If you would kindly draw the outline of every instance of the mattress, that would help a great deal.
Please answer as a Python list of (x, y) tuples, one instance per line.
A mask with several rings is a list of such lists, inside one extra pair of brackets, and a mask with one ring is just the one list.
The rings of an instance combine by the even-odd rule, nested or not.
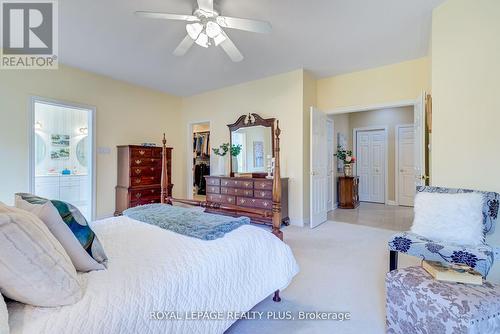
[[(12, 334), (69, 333), (222, 333), (235, 322), (235, 312), (245, 312), (277, 290), (286, 288), (299, 270), (298, 266), (290, 248), (269, 232), (254, 226), (243, 226), (229, 233), (223, 238), (211, 241), (206, 241), (188, 237), (125, 217), (115, 217), (91, 223), (92, 227), (102, 243), (108, 257), (108, 270), (78, 274), (85, 293), (81, 301), (73, 305), (54, 308), (44, 308), (29, 306), (18, 303), (9, 303), (9, 323)], [(213, 320), (217, 313), (217, 320)]]

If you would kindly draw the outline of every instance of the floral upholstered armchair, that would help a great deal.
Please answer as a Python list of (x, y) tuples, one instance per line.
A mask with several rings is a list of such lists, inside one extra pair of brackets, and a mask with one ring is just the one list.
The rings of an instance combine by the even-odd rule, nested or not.
[(390, 258), (390, 270), (396, 269), (398, 252), (422, 258), (426, 260), (457, 264), (465, 264), (473, 268), (486, 277), (493, 263), (495, 258), (500, 258), (498, 249), (485, 243), (485, 235), (493, 233), (499, 210), (500, 194), (493, 192), (486, 192), (462, 189), (456, 189), (426, 186), (417, 187), (417, 192), (452, 193), (466, 193), (473, 192), (483, 194), (485, 198), (483, 208), (483, 230), (484, 234), (483, 243), (477, 246), (465, 246), (456, 244), (439, 242), (429, 239), (417, 234), (409, 232), (404, 232), (394, 235), (389, 242)]

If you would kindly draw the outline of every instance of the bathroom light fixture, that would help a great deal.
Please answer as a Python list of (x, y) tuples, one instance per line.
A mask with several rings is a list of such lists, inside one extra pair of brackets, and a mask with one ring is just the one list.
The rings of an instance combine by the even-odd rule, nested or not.
[(87, 127), (83, 127), (79, 129), (79, 132), (82, 134), (88, 134), (88, 129)]
[(34, 129), (37, 130), (41, 130), (43, 127), (41, 122), (39, 121), (37, 121), (34, 126)]

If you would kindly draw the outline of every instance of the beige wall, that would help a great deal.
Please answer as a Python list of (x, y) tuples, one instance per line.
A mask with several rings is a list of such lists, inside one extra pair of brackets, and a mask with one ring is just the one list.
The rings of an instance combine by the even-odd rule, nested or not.
[[(3, 162), (0, 166), (1, 183), (0, 200), (12, 204), (14, 192), (29, 191), (28, 109), (30, 96), (37, 96), (88, 105), (96, 107), (97, 125), (97, 147), (111, 147), (111, 154), (97, 155), (97, 217), (112, 215), (115, 209), (116, 164), (116, 145), (149, 142), (160, 143), (162, 133), (166, 131), (169, 144), (175, 146), (174, 157), (176, 157), (179, 149), (185, 143), (181, 143), (180, 115), (181, 99), (175, 97), (72, 68), (61, 66), (58, 71), (38, 70), (12, 71), (0, 71), (0, 150)], [(178, 185), (173, 189), (177, 194), (182, 180), (180, 174), (182, 160), (174, 159), (173, 174), (173, 182)]]
[[(303, 96), (303, 83), (304, 71), (298, 70), (292, 72), (225, 88), (189, 97), (183, 99), (182, 123), (187, 125), (182, 128), (187, 128), (188, 123), (203, 121), (210, 121), (211, 127), (211, 142), (213, 148), (229, 140), (229, 132), (227, 125), (236, 121), (239, 116), (250, 113), (256, 113), (265, 118), (273, 117), (279, 119), (282, 131), (281, 138), (281, 166), (282, 176), (289, 178), (289, 213), (293, 224), (302, 224), (304, 216), (303, 204), (304, 198), (304, 160), (303, 129), (304, 125)], [(178, 147), (186, 152), (189, 148), (186, 139), (184, 144)], [(187, 162), (184, 158), (184, 178), (186, 179)], [(211, 164), (216, 171), (217, 159), (213, 158)]]
[(305, 223), (309, 222), (310, 212), (310, 158), (309, 160), (310, 152), (310, 113), (311, 107), (317, 107), (317, 79), (310, 73), (304, 70), (303, 77), (303, 150), (303, 178), (304, 182), (303, 197), (304, 208), (303, 209), (303, 218)]
[[(500, 81), (500, 0), (452, 0), (445, 3), (436, 9), (433, 14), (432, 49), (433, 127), (432, 168), (434, 185), (490, 190), (500, 192), (500, 151), (498, 147), (500, 140)], [(497, 232), (487, 240), (495, 246), (500, 246), (500, 227), (497, 225)], [(500, 282), (500, 267), (497, 263), (490, 278)]]
[(317, 103), (319, 108), (325, 112), (333, 111), (337, 108), (343, 107), (364, 106), (370, 106), (404, 100), (415, 99), (420, 95), (423, 90), (430, 91), (431, 86), (430, 71), (430, 59), (426, 57), (418, 59), (376, 68), (322, 79), (317, 81)]

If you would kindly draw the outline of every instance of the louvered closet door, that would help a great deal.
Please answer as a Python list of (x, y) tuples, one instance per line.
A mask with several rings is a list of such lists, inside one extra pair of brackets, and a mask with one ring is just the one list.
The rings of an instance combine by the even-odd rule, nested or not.
[(356, 140), (357, 142), (357, 171), (360, 179), (359, 190), (360, 201), (380, 203), (385, 203), (385, 169), (386, 147), (386, 137), (384, 130), (377, 130), (373, 131), (358, 131)]

